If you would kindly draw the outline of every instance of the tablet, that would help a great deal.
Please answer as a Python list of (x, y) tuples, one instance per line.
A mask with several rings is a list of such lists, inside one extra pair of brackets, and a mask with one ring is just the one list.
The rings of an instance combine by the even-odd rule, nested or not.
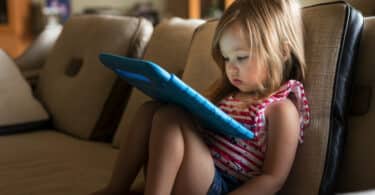
[(135, 87), (147, 95), (158, 101), (175, 104), (182, 107), (186, 110), (190, 112), (199, 119), (201, 123), (205, 128), (221, 134), (248, 139), (253, 139), (253, 132), (245, 127), (223, 111), (181, 80), (175, 75), (168, 72), (157, 64), (150, 61), (103, 53), (99, 57), (100, 61), (107, 67), (113, 70), (118, 75), (125, 80), (131, 85)]

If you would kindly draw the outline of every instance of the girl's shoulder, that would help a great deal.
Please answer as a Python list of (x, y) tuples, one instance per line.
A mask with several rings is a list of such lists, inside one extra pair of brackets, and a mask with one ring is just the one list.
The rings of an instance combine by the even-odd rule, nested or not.
[(255, 100), (249, 99), (245, 100), (241, 99), (235, 97), (235, 94), (230, 94), (218, 102), (219, 105), (229, 105), (234, 106), (256, 108), (256, 110), (265, 110), (270, 105), (276, 102), (287, 99), (292, 101), (295, 104), (299, 111), (303, 111), (309, 112), (309, 108), (303, 84), (299, 81), (295, 80), (289, 80), (283, 84), (279, 89), (267, 97), (262, 99)]
[[(308, 107), (305, 93), (303, 84), (299, 81), (295, 80), (290, 80), (286, 82), (279, 88), (279, 89), (268, 96), (264, 98), (254, 101), (247, 105), (254, 107), (258, 109), (263, 110), (267, 109), (270, 105), (283, 100), (288, 99), (292, 101), (294, 103), (298, 105), (298, 107), (302, 106), (302, 108), (305, 103), (307, 105), (304, 107)], [(223, 101), (238, 101), (237, 99), (232, 96), (228, 96), (227, 98), (223, 99)]]
[[(285, 115), (292, 114), (297, 111), (299, 117), (300, 125), (300, 129), (302, 130), (306, 128), (310, 121), (310, 110), (309, 105), (303, 84), (299, 81), (293, 80), (289, 80), (284, 84), (280, 87), (281, 88), (269, 97), (273, 100), (268, 107), (266, 111), (266, 115), (270, 116), (271, 114), (275, 114), (280, 113)], [(303, 135), (303, 131), (301, 131), (301, 140)]]
[(269, 105), (265, 111), (266, 116), (280, 116), (287, 117), (292, 114), (294, 113), (298, 113), (298, 111), (295, 105), (291, 99), (286, 98), (279, 101), (277, 101)]
[(302, 83), (302, 82), (295, 80), (289, 80), (283, 84), (279, 89), (270, 96), (272, 98), (283, 98), (287, 97), (292, 94), (296, 96), (297, 96), (297, 98), (305, 99), (306, 97), (304, 86)]

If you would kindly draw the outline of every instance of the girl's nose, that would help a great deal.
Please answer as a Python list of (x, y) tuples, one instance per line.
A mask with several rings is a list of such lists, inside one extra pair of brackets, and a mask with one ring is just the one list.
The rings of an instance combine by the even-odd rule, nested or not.
[(228, 62), (228, 65), (231, 71), (238, 71), (238, 66), (233, 62)]

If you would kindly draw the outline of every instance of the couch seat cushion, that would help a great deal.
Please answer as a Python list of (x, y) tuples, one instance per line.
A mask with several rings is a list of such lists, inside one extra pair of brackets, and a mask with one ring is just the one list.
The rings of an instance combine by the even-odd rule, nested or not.
[(82, 194), (87, 194), (103, 187), (108, 181), (111, 175), (113, 166), (117, 155), (117, 150), (113, 148), (110, 144), (80, 140), (52, 130), (47, 130), (21, 134), (15, 134), (7, 136), (0, 136), (0, 194), (9, 194), (25, 195), (36, 194), (40, 195), (47, 194), (51, 195)]

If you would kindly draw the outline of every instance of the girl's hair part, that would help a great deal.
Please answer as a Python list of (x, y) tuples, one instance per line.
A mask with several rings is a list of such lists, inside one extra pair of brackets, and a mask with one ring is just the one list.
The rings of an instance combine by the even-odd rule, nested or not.
[(214, 34), (212, 45), (212, 54), (213, 58), (221, 70), (221, 78), (210, 87), (206, 95), (211, 101), (216, 102), (229, 94), (235, 90), (228, 80), (225, 74), (225, 65), (219, 43), (224, 31), (234, 23), (238, 23), (247, 40), (251, 55), (256, 57), (262, 64), (266, 65), (267, 75), (267, 79), (262, 83), (260, 83), (257, 92), (257, 98), (261, 98), (269, 96), (272, 92), (276, 91), (286, 80), (293, 79), (303, 81), (305, 77), (305, 71), (306, 67), (304, 51), (301, 9), (297, 0), (235, 0), (225, 12), (219, 21)]

